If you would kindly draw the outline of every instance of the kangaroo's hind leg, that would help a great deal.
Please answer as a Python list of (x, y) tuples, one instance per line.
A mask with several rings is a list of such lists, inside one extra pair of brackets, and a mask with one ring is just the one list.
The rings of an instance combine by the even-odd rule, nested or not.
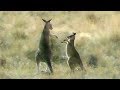
[(74, 72), (75, 68), (75, 65), (73, 61), (73, 58), (69, 58), (68, 63), (69, 66), (72, 72)]
[(46, 60), (48, 61), (46, 62), (49, 69), (52, 74), (53, 72), (53, 70), (50, 60)]
[(85, 69), (81, 60), (80, 58), (79, 64), (80, 68), (85, 71), (87, 70)]

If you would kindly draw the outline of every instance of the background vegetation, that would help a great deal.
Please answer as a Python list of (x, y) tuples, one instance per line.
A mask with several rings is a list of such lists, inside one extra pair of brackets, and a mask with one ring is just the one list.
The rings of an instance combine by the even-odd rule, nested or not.
[[(5, 78), (16, 79), (27, 79), (25, 78), (34, 79), (54, 79), (58, 78), (63, 79), (97, 79), (95, 78), (102, 79), (116, 79), (120, 78), (120, 43), (120, 13), (115, 11), (78, 11), (38, 11), (23, 11), (25, 12), (19, 11), (20, 12), (14, 11), (1, 11), (0, 14), (0, 61), (2, 60), (6, 60), (6, 63), (4, 67), (0, 64), (0, 77), (1, 79)], [(46, 73), (42, 73), (42, 72), (38, 74), (36, 68), (36, 63), (34, 58), (35, 54), (36, 49), (37, 50), (39, 42), (39, 39), (44, 26), (44, 22), (40, 19), (43, 18), (47, 20), (52, 19), (51, 23), (53, 24), (53, 29), (51, 33), (56, 35), (60, 38), (57, 39), (54, 37), (51, 38), (52, 42), (53, 58), (53, 62), (54, 75), (49, 75)], [(76, 32), (77, 34), (76, 35), (75, 46), (81, 57), (87, 72), (77, 71), (74, 74), (70, 72), (70, 70), (68, 66), (67, 65), (67, 60), (65, 56), (65, 44), (60, 43), (66, 36), (71, 34), (72, 32)], [(41, 70), (45, 70), (46, 64), (42, 63), (41, 67)]]

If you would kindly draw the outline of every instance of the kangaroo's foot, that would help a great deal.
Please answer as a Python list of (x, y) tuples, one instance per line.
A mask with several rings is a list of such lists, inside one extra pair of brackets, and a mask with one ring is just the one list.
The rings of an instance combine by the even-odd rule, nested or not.
[(51, 60), (47, 61), (47, 65), (50, 71), (50, 73), (53, 73), (53, 69), (50, 61)]

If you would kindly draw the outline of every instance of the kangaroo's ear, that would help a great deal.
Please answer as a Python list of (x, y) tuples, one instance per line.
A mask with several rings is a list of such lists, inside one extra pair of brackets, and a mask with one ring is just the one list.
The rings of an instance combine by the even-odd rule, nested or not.
[(73, 32), (73, 35), (75, 35), (77, 34)]
[(48, 22), (46, 20), (42, 19), (44, 22)]
[(51, 20), (48, 20), (49, 23), (52, 19), (49, 19)]

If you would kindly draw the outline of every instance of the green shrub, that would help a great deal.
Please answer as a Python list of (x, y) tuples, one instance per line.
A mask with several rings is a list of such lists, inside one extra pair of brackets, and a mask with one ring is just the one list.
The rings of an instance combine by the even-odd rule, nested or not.
[(89, 57), (88, 65), (89, 65), (95, 68), (98, 66), (98, 60), (96, 56), (92, 55)]
[(12, 34), (14, 38), (15, 39), (20, 40), (18, 39), (23, 39), (23, 40), (28, 38), (28, 36), (24, 33), (26, 32), (18, 31), (14, 31), (16, 32), (12, 32), (14, 33)]

